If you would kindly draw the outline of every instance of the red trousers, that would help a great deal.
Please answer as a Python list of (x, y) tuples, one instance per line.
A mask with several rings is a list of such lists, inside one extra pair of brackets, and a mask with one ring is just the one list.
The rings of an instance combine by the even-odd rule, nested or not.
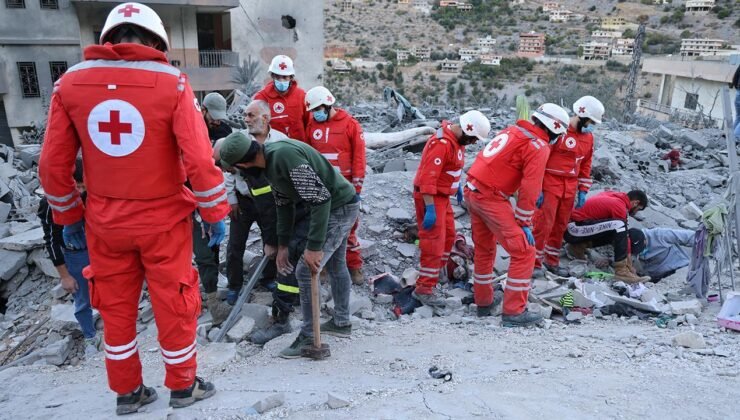
[(494, 293), (493, 283), (495, 277), (493, 271), (496, 253), (497, 241), (510, 255), (510, 265), (504, 290), (503, 313), (507, 315), (518, 315), (526, 309), (531, 278), (534, 266), (535, 248), (527, 242), (525, 234), (515, 220), (514, 209), (509, 201), (496, 191), (492, 191), (484, 187), (473, 191), (466, 187), (464, 193), (471, 219), (473, 241), (475, 245), (474, 266), (474, 298), (477, 306), (488, 306), (493, 303)]
[(535, 267), (542, 267), (543, 262), (551, 266), (559, 266), (561, 248), (564, 234), (573, 208), (577, 190), (577, 178), (568, 178), (554, 175), (546, 174), (543, 180), (543, 189), (544, 199), (541, 208), (536, 210), (533, 220), (534, 229), (533, 233), (535, 237), (537, 254)]
[(88, 228), (86, 232), (90, 263), (84, 275), (89, 279), (91, 303), (100, 313), (104, 322), (104, 352), (109, 385), (114, 392), (121, 394), (132, 392), (143, 382), (137, 343), (136, 323), (140, 298), (144, 279), (146, 279), (158, 332), (158, 338), (166, 370), (165, 386), (173, 390), (188, 388), (194, 382), (196, 370), (196, 336), (197, 318), (200, 313), (201, 303), (197, 271), (191, 266), (192, 250), (192, 220), (188, 216), (167, 232), (146, 235), (98, 233)]
[(438, 282), (441, 268), (447, 264), (456, 234), (453, 213), (449, 196), (443, 195), (434, 195), (434, 202), (436, 217), (436, 223), (431, 229), (427, 230), (422, 227), (425, 211), (425, 205), (421, 193), (415, 192), (414, 201), (419, 232), (419, 247), (421, 251), (419, 275), (415, 289), (418, 294), (431, 294)]
[(357, 269), (358, 270), (362, 268), (363, 262), (362, 255), (361, 257), (360, 243), (356, 233), (359, 227), (359, 217), (358, 217), (351, 229), (347, 242), (346, 259), (348, 269), (353, 270)]

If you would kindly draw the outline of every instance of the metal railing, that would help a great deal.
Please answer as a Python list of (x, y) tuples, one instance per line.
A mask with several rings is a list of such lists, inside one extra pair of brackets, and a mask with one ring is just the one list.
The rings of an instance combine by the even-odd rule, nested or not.
[(205, 68), (237, 67), (239, 64), (239, 56), (238, 52), (226, 50), (206, 50), (202, 51), (199, 51), (199, 61), (200, 67)]
[(660, 113), (667, 115), (677, 122), (683, 123), (693, 128), (701, 128), (701, 126), (707, 126), (709, 122), (714, 127), (722, 127), (722, 119), (712, 117), (695, 111), (672, 107), (668, 105), (661, 104), (641, 99), (638, 99), (637, 104), (637, 109), (644, 109)]

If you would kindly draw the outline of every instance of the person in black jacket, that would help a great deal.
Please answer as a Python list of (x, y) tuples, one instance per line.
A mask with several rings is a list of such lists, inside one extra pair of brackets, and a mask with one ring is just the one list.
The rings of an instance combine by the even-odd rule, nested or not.
[[(42, 223), (45, 245), (49, 256), (59, 274), (61, 286), (65, 291), (73, 295), (75, 310), (75, 315), (85, 340), (85, 354), (89, 356), (95, 353), (99, 350), (101, 339), (96, 330), (91, 307), (87, 280), (82, 275), (83, 268), (90, 264), (87, 248), (76, 249), (64, 243), (62, 235), (63, 226), (55, 223), (46, 197), (42, 197), (38, 210), (38, 215)], [(75, 167), (74, 178), (84, 201), (86, 197), (82, 171), (82, 160), (78, 158)]]
[(735, 107), (736, 113), (734, 125), (734, 133), (737, 141), (740, 141), (740, 65), (739, 64), (729, 88), (736, 90)]

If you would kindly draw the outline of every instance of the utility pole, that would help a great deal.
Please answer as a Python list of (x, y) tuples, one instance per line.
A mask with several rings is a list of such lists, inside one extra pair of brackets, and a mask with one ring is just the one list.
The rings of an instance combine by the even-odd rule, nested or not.
[(631, 122), (634, 116), (636, 105), (635, 95), (637, 79), (640, 70), (641, 64), (642, 45), (644, 41), (646, 22), (642, 21), (639, 25), (634, 44), (632, 61), (630, 67), (627, 84), (627, 91), (625, 101), (624, 120), (627, 122)]

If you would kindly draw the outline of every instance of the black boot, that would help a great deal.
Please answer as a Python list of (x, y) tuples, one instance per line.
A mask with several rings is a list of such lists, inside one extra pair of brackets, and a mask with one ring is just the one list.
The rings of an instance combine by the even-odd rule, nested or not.
[(174, 408), (180, 408), (189, 406), (200, 400), (206, 399), (214, 395), (216, 392), (215, 386), (211, 382), (207, 382), (203, 379), (196, 376), (195, 380), (191, 386), (185, 389), (171, 391), (170, 401), (169, 405)]
[(123, 415), (137, 412), (141, 406), (157, 401), (158, 396), (155, 389), (141, 385), (138, 389), (130, 393), (117, 396), (116, 406), (116, 415)]

